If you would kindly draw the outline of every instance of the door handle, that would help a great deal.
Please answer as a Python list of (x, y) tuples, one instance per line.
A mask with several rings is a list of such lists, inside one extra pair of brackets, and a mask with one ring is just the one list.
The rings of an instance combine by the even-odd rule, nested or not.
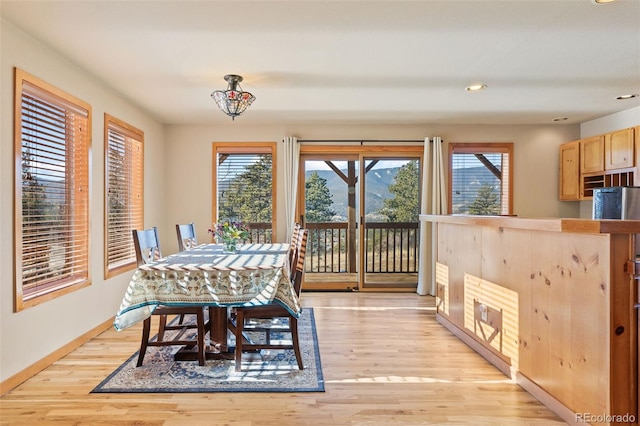
[(640, 260), (627, 260), (627, 261), (624, 266), (624, 272), (625, 272), (631, 276), (636, 280), (640, 280)]

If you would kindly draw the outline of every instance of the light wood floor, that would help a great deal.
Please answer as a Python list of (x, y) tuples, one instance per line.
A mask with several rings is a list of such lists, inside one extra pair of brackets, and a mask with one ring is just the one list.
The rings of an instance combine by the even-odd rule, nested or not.
[(303, 305), (314, 307), (326, 393), (289, 393), (131, 394), (89, 394), (95, 386), (138, 349), (140, 325), (119, 333), (110, 329), (0, 398), (0, 425), (239, 425), (470, 425), (561, 425), (563, 421), (447, 331), (435, 321), (433, 298), (407, 294), (358, 293), (320, 293), (303, 293)]

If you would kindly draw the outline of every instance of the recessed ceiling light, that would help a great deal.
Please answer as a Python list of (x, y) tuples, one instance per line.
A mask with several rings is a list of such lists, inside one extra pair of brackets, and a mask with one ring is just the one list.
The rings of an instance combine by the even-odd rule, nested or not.
[(639, 96), (639, 94), (628, 94), (626, 95), (622, 95), (615, 98), (618, 100), (622, 100), (635, 98)]
[(593, 0), (591, 1), (595, 4), (604, 4), (613, 2), (616, 0)]
[(487, 85), (485, 84), (474, 84), (465, 88), (466, 91), (469, 92), (474, 92), (483, 90), (487, 88)]
[(553, 118), (552, 121), (557, 122), (564, 121), (568, 120), (568, 117), (555, 117), (557, 118)]

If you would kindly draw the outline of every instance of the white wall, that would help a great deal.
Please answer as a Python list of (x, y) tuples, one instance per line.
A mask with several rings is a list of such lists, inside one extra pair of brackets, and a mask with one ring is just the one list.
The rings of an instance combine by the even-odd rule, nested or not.
[[(422, 140), (426, 137), (441, 136), (445, 142), (443, 149), (447, 152), (449, 142), (514, 142), (514, 214), (525, 217), (578, 217), (579, 205), (575, 202), (562, 202), (558, 200), (558, 148), (560, 144), (578, 138), (578, 126), (550, 124), (546, 126), (445, 125), (306, 125), (242, 126), (242, 117), (224, 127), (175, 125), (167, 126), (166, 141), (166, 156), (172, 160), (166, 164), (167, 175), (171, 176), (167, 189), (172, 201), (166, 206), (165, 227), (173, 226), (177, 223), (195, 222), (199, 241), (208, 240), (207, 231), (211, 223), (212, 187), (212, 142), (259, 142), (270, 141), (278, 142), (277, 158), (282, 158), (282, 137), (295, 135), (298, 139), (345, 140), (373, 139), (378, 140)], [(279, 191), (277, 218), (279, 224), (284, 223), (283, 194)], [(283, 241), (286, 230), (278, 225), (278, 239)], [(283, 182), (282, 168), (278, 168), (277, 182)]]
[(582, 123), (580, 126), (580, 138), (585, 138), (619, 130), (640, 125), (640, 107), (636, 107), (624, 111), (606, 116)]
[[(104, 113), (108, 112), (145, 132), (145, 223), (159, 223), (164, 217), (163, 209), (165, 193), (162, 187), (162, 168), (164, 164), (164, 130), (161, 124), (87, 73), (3, 20), (0, 23), (0, 92), (1, 96), (0, 195), (0, 382), (5, 380), (28, 367), (114, 316), (120, 304), (131, 274), (126, 273), (105, 282), (103, 271), (103, 208), (104, 158), (103, 131)], [(90, 232), (90, 262), (91, 286), (17, 313), (13, 313), (13, 198), (14, 178), (13, 173), (14, 67), (18, 67), (92, 105), (92, 122)]]

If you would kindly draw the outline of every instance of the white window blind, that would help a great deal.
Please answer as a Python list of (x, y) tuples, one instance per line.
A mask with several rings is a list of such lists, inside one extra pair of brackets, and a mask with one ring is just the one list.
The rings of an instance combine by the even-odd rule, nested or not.
[(247, 222), (272, 222), (272, 185), (271, 181), (272, 167), (270, 154), (220, 154), (218, 164), (218, 215), (221, 220), (229, 219)]
[(214, 221), (231, 219), (244, 222), (250, 227), (253, 241), (270, 242), (273, 234), (274, 206), (275, 195), (273, 161), (274, 144), (262, 145), (234, 145), (214, 144), (215, 159), (214, 170), (216, 179), (214, 184), (216, 208), (214, 215)]
[(18, 128), (16, 134), (16, 150), (21, 160), (16, 172), (17, 187), (16, 194), (16, 308), (20, 310), (24, 302), (60, 289), (89, 281), (88, 259), (89, 177), (90, 106), (67, 96), (23, 72), (16, 70), (16, 121)]
[(464, 147), (454, 147), (451, 152), (451, 213), (457, 214), (506, 215), (511, 214), (510, 210), (511, 202), (510, 198), (511, 190), (510, 149), (498, 147), (488, 149), (481, 146), (475, 147), (471, 144), (459, 144)]
[(105, 215), (106, 224), (105, 229), (105, 248), (106, 264), (105, 277), (109, 277), (121, 272), (132, 269), (136, 263), (136, 258), (132, 235), (132, 230), (143, 228), (143, 136), (142, 132), (111, 116), (105, 115), (106, 134), (105, 175), (106, 210)]

